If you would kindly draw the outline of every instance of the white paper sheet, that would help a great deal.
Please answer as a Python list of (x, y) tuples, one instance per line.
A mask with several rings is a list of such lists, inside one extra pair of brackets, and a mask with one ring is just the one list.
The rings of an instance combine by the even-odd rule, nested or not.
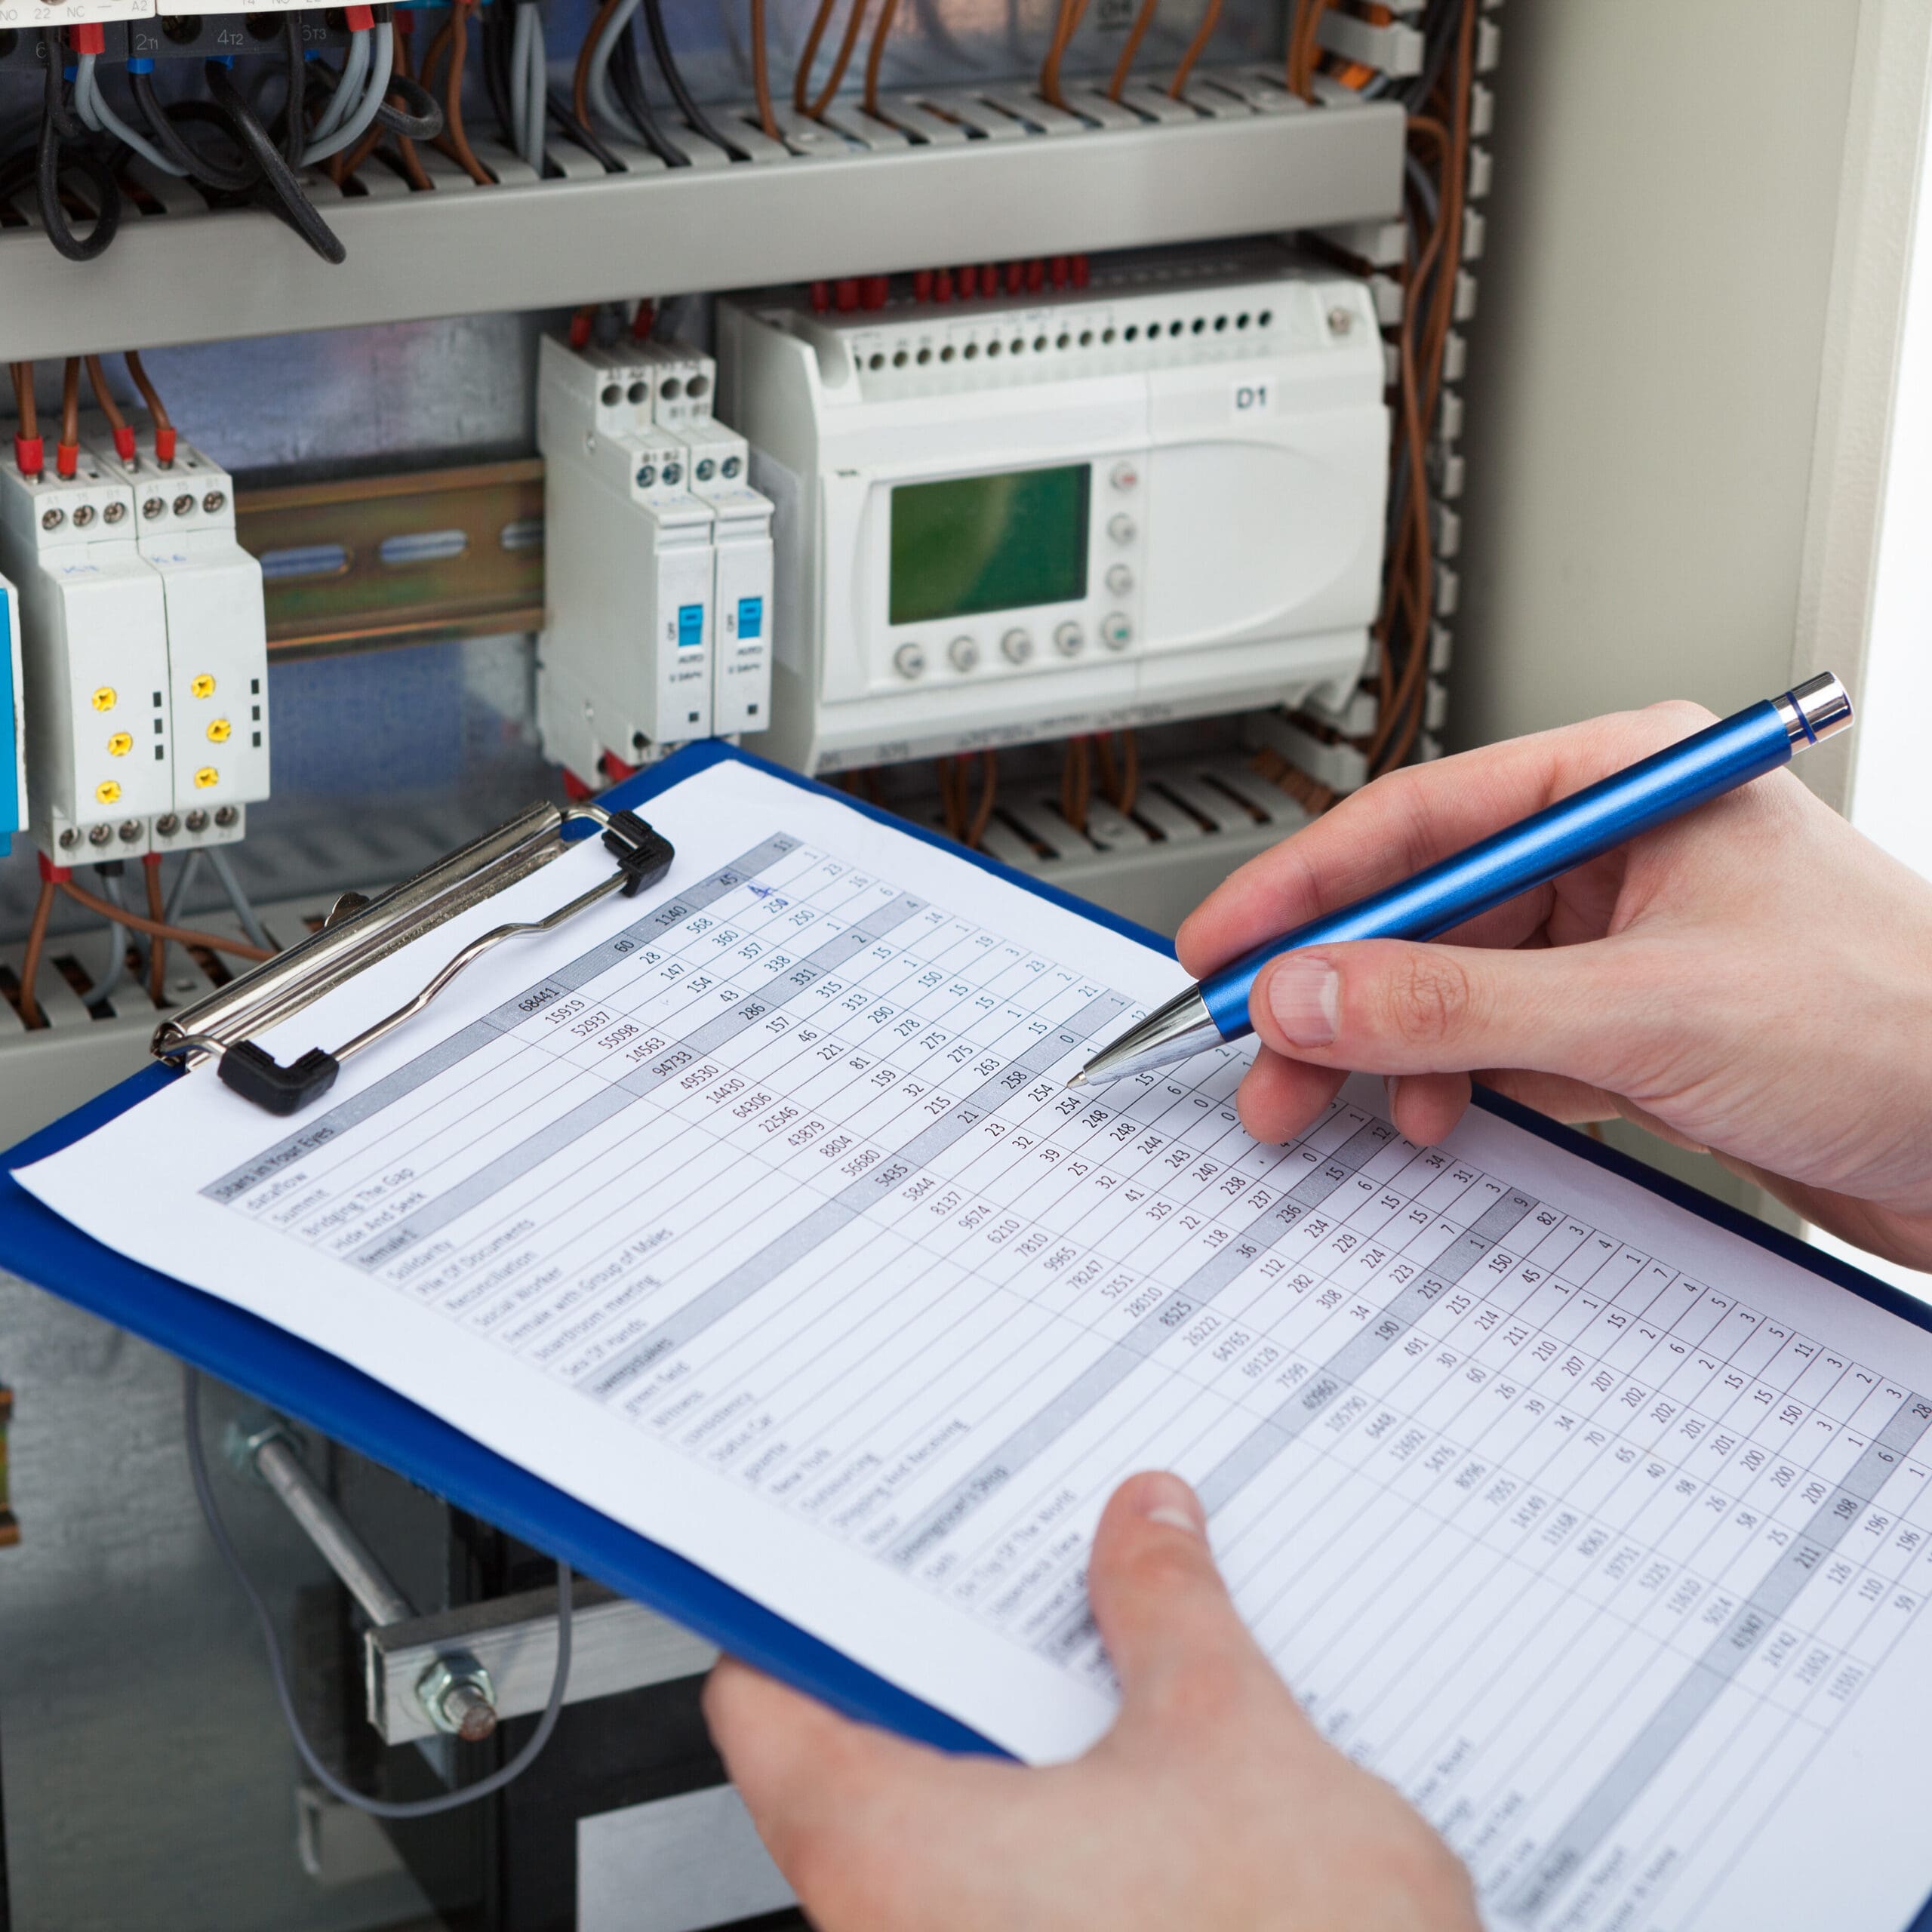
[[(1932, 1884), (1921, 1801), (1932, 1724), (1931, 1336), (1493, 1117), (1473, 1114), (1441, 1149), (1404, 1142), (1359, 1086), (1295, 1146), (1252, 1143), (1229, 1104), (1244, 1056), (1229, 1049), (1140, 1083), (1069, 1094), (1064, 1074), (1180, 981), (1172, 961), (837, 804), (728, 764), (662, 794), (650, 813), (679, 851), (663, 888), (490, 957), (294, 1122), (273, 1122), (199, 1072), (20, 1177), (38, 1197), (106, 1243), (315, 1341), (1028, 1758), (1069, 1755), (1105, 1728), (1115, 1687), (1084, 1606), (1084, 1551), (1106, 1496), (1135, 1469), (1174, 1467), (1200, 1487), (1238, 1602), (1289, 1681), (1342, 1746), (1408, 1792), (1471, 1865), (1493, 1925), (1900, 1932)], [(282, 1054), (344, 1038), (416, 987), (473, 930), (555, 905), (609, 865), (591, 845), (401, 952), (268, 1037)]]

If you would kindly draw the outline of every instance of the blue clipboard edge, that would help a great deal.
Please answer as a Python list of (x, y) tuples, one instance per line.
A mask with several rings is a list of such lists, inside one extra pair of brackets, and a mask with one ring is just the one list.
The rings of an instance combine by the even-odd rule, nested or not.
[[(946, 1750), (1006, 1755), (978, 1733), (895, 1686), (694, 1564), (544, 1482), (371, 1377), (263, 1319), (113, 1253), (47, 1208), (17, 1184), (14, 1171), (72, 1143), (178, 1076), (158, 1065), (137, 1074), (0, 1156), (0, 1261), (20, 1275), (168, 1350), (651, 1607), (850, 1716)], [(1875, 1278), (1494, 1091), (1478, 1086), (1476, 1105), (1923, 1328), (1932, 1329), (1932, 1309)], [(1163, 937), (863, 801), (731, 746), (713, 741), (686, 749), (611, 789), (603, 802), (628, 809), (719, 761), (736, 761), (808, 792), (826, 793), (848, 808), (1171, 957), (1173, 947)], [(1932, 1932), (1931, 1899), (1904, 1932)]]

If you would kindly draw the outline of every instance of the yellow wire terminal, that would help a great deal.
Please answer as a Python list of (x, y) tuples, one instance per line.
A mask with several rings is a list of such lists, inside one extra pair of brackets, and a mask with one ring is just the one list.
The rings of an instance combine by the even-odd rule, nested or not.
[(219, 783), (219, 774), (217, 768), (211, 766), (205, 766), (195, 772), (193, 782), (197, 789), (209, 789)]
[(211, 721), (207, 729), (206, 736), (210, 742), (219, 744), (226, 743), (232, 734), (232, 724), (228, 719), (223, 718)]
[(118, 802), (122, 795), (122, 786), (117, 780), (109, 780), (100, 782), (95, 788), (95, 796), (97, 801), (104, 804), (112, 804)]
[(92, 694), (91, 703), (94, 709), (99, 713), (113, 709), (118, 701), (118, 694), (114, 687), (103, 686), (97, 688)]
[(131, 735), (125, 732), (118, 732), (110, 736), (107, 743), (107, 749), (110, 755), (118, 757), (125, 756), (131, 749), (133, 740)]
[(195, 675), (192, 680), (189, 687), (192, 695), (197, 699), (205, 699), (212, 696), (216, 690), (216, 681), (211, 675), (204, 673)]

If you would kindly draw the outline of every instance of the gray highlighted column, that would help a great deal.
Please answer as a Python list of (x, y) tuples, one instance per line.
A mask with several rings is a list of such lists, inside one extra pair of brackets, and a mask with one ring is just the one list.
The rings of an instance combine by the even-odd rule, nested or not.
[(682, 1041), (669, 1045), (656, 1060), (604, 1088), (445, 1192), (398, 1226), (341, 1257), (371, 1270), (497, 1196), (509, 1186), (755, 1026), (923, 908), (925, 902), (901, 896), (888, 903), (815, 950), (774, 986), (718, 1014)]
[(1393, 1129), (1374, 1121), (1364, 1126), (1245, 1228), (1236, 1241), (1216, 1253), (1161, 1300), (1123, 1337), (903, 1531), (888, 1552), (890, 1560), (904, 1568), (944, 1538), (1107, 1395), (1170, 1335), (1174, 1326), (1214, 1298), (1288, 1229), (1346, 1182), (1393, 1137)]
[(1094, 1000), (905, 1143), (900, 1149), (700, 1293), (636, 1346), (580, 1386), (598, 1399), (607, 1401), (641, 1377), (659, 1360), (690, 1343), (920, 1171), (1022, 1087), (1127, 1008), (1119, 995), (1106, 995)]
[(1724, 1627), (1551, 1839), (1534, 1867), (1502, 1905), (1504, 1916), (1526, 1922), (1537, 1918), (1599, 1847), (1708, 1711), (1887, 1481), (1902, 1459), (1912, 1453), (1932, 1420), (1932, 1403), (1910, 1395)]

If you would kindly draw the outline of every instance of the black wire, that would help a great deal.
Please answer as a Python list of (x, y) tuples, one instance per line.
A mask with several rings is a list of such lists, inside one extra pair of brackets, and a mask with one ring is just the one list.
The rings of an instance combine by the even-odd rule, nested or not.
[[(36, 201), (50, 242), (64, 257), (78, 263), (96, 259), (111, 245), (121, 222), (123, 202), (113, 173), (100, 155), (81, 138), (86, 131), (65, 103), (60, 48), (51, 35), (43, 34), (47, 71), (46, 105), (35, 152)], [(64, 170), (84, 175), (95, 188), (98, 209), (92, 229), (85, 240), (75, 233), (60, 197), (60, 177)]]
[(434, 96), (413, 78), (392, 71), (388, 92), (402, 94), (408, 106), (405, 109), (395, 107), (386, 98), (377, 110), (376, 122), (390, 132), (415, 140), (433, 140), (444, 131), (445, 112)]
[(649, 146), (670, 168), (690, 166), (690, 157), (672, 142), (654, 115), (648, 97), (634, 35), (635, 16), (614, 45), (608, 66), (609, 74), (622, 106)]
[(492, 5), (481, 8), (481, 63), (486, 91), (506, 147), (515, 149), (512, 132), (515, 120), (510, 110), (510, 35), (514, 29), (506, 26), (512, 10), (509, 6)]
[(250, 165), (233, 168), (213, 160), (191, 146), (180, 133), (159, 99), (150, 74), (135, 72), (128, 76), (137, 111), (158, 148), (192, 179), (222, 192), (235, 193), (247, 191), (260, 177), (260, 171)]
[[(313, 205), (263, 125), (251, 109), (221, 63), (211, 60), (205, 69), (210, 93), (245, 147), (260, 167), (263, 179), (257, 192), (266, 193), (268, 205), (282, 214), (305, 242), (324, 259), (337, 264), (346, 259), (346, 248)], [(297, 113), (289, 118), (299, 126), (301, 117)]]
[(731, 142), (715, 127), (689, 91), (670, 46), (663, 20), (661, 0), (642, 0), (651, 45), (657, 63), (679, 109), (693, 131), (725, 151), (735, 161), (749, 161), (749, 154)]
[(65, 55), (57, 29), (42, 29), (41, 39), (42, 60), (46, 72), (45, 109), (62, 143), (78, 143), (87, 140), (90, 131), (67, 103), (63, 83)]
[(306, 94), (306, 67), (300, 17), (291, 11), (285, 20), (285, 45), (288, 74), (283, 133), (283, 153), (291, 170), (300, 168), (307, 142), (306, 115), (303, 110)]

